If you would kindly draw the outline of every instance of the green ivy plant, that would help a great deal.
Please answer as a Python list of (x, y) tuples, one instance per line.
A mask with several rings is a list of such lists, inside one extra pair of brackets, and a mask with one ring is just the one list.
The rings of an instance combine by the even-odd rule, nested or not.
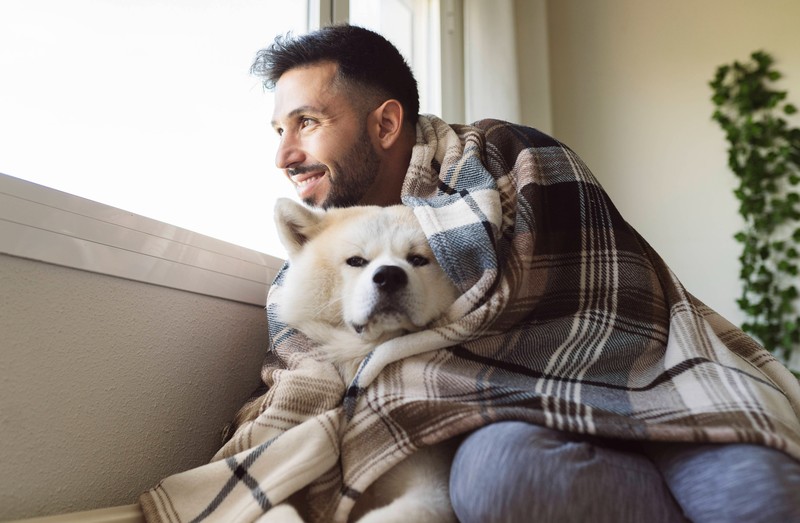
[(775, 88), (775, 83), (782, 75), (773, 68), (774, 58), (762, 51), (757, 51), (745, 62), (719, 66), (711, 83), (715, 108), (713, 118), (723, 129), (728, 142), (728, 163), (740, 183), (734, 192), (739, 202), (739, 212), (744, 220), (744, 227), (734, 236), (742, 246), (740, 278), (744, 286), (738, 304), (746, 317), (742, 329), (756, 338), (783, 363), (788, 363), (794, 351), (800, 351), (800, 316), (798, 310), (800, 251), (800, 195), (797, 190), (800, 179), (800, 129), (790, 126), (784, 117), (796, 113), (798, 108), (786, 102), (787, 92)]

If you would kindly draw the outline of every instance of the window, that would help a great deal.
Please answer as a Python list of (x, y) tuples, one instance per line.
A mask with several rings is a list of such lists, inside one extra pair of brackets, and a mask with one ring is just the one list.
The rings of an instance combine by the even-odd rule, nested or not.
[(280, 195), (293, 196), (292, 189), (274, 167), (272, 155), (278, 144), (270, 125), (272, 93), (264, 92), (258, 79), (248, 73), (255, 53), (283, 31), (306, 32), (308, 13), (307, 0), (124, 0), (4, 0), (0, 5), (0, 172), (260, 251), (280, 255), (272, 225), (272, 201)]
[(372, 28), (392, 39), (411, 64), (420, 85), (421, 111), (440, 114), (439, 1), (431, 0), (3, 0), (0, 5), (0, 174), (0, 211), (0, 253), (259, 304), (269, 277), (261, 275), (266, 266), (270, 275), (280, 264), (285, 254), (272, 224), (272, 205), (279, 196), (295, 197), (293, 189), (273, 165), (278, 140), (270, 125), (273, 97), (249, 71), (255, 52), (283, 32), (301, 33), (333, 18)]

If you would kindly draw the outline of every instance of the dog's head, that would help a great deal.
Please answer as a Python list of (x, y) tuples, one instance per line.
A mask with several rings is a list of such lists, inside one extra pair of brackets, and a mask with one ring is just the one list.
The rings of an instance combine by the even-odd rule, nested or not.
[(387, 339), (405, 332), (421, 330), (443, 314), (456, 298), (456, 289), (439, 266), (411, 209), (400, 205), (389, 207), (368, 206), (323, 210), (310, 209), (289, 199), (280, 199), (275, 206), (275, 218), (280, 238), (289, 253), (289, 267), (283, 287), (282, 320), (302, 331), (308, 322), (319, 321), (338, 328), (349, 329), (367, 340)]

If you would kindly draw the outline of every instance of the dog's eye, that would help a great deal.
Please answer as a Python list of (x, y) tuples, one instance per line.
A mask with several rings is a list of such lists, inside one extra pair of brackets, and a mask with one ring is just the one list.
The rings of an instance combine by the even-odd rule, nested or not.
[(406, 259), (412, 266), (416, 267), (420, 267), (428, 264), (429, 262), (428, 258), (420, 255), (411, 255)]
[(362, 267), (368, 263), (367, 260), (359, 256), (355, 256), (348, 258), (346, 261), (347, 265), (354, 267)]

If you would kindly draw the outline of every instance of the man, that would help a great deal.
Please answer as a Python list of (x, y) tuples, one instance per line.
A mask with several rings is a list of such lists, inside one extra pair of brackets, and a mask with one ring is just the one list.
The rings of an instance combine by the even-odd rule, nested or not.
[(613, 522), (800, 521), (800, 385), (790, 373), (748, 337), (688, 294), (646, 242), (624, 221), (585, 165), (565, 145), (533, 129), (487, 119), (469, 126), (451, 125), (419, 111), (415, 79), (398, 51), (380, 35), (357, 27), (335, 26), (295, 38), (281, 37), (257, 56), (253, 69), (276, 94), (272, 125), (281, 138), (276, 161), (305, 203), (320, 207), (401, 203), (413, 207), (440, 264), (464, 295), (456, 302), (453, 323), (394, 340), (369, 355), (351, 384), (344, 384), (329, 363), (318, 361), (304, 336), (282, 325), (273, 311), (280, 306), (280, 293), (269, 294), (270, 350), (262, 374), (269, 391), (249, 407), (244, 422), (208, 466), (167, 478), (140, 499), (148, 520), (255, 520), (291, 495), (310, 521), (346, 521), (354, 502), (376, 477), (417, 448), (462, 436), (451, 471), (450, 498), (461, 523), (594, 521)]
[[(733, 442), (725, 446), (686, 442), (640, 444), (555, 430), (524, 422), (495, 422), (473, 432), (460, 447), (451, 474), (451, 499), (461, 522), (521, 521), (561, 521), (578, 521), (591, 515), (592, 521), (683, 521), (685, 516), (694, 521), (800, 521), (800, 464), (787, 455), (767, 447)], [(358, 27), (336, 26), (295, 38), (281, 38), (259, 54), (253, 69), (275, 93), (275, 107), (272, 125), (281, 138), (276, 161), (305, 203), (321, 207), (367, 204), (386, 205), (401, 203), (404, 185), (419, 174), (408, 170), (413, 150), (418, 141), (416, 82), (397, 50), (379, 35)]]

